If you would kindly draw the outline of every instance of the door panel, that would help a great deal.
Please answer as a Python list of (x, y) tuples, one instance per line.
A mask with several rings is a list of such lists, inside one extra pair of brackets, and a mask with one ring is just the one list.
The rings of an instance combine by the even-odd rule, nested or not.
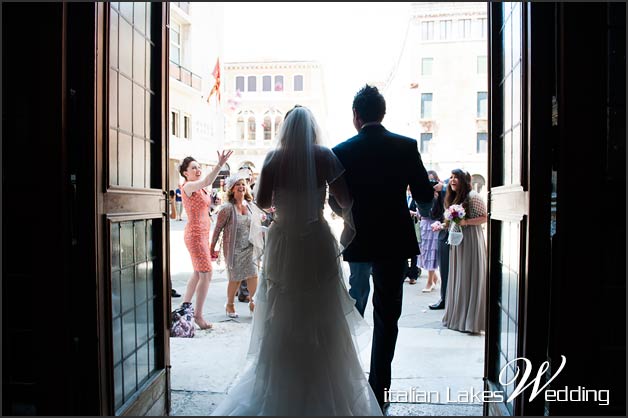
[(100, 121), (97, 172), (99, 183), (98, 204), (101, 217), (99, 251), (102, 259), (100, 277), (103, 283), (100, 287), (101, 315), (101, 363), (105, 371), (103, 381), (103, 410), (109, 415), (126, 415), (167, 414), (169, 410), (169, 380), (168, 321), (170, 309), (168, 260), (167, 242), (168, 226), (166, 190), (167, 132), (167, 116), (162, 113), (167, 107), (167, 81), (163, 45), (167, 45), (167, 3), (114, 3), (99, 3), (99, 40), (103, 54), (99, 56), (98, 66), (100, 85), (97, 101), (100, 105), (98, 115)]
[(508, 398), (514, 390), (515, 384), (504, 384), (514, 379), (516, 367), (525, 368), (522, 362), (513, 363), (516, 358), (524, 357), (531, 361), (534, 376), (541, 363), (547, 360), (547, 345), (549, 306), (549, 278), (551, 274), (551, 222), (552, 146), (552, 96), (555, 84), (554, 61), (553, 4), (516, 3), (491, 3), (489, 7), (491, 112), (489, 162), (489, 283), (487, 340), (485, 370), (487, 390), (503, 392), (504, 402), (486, 404), (485, 413), (492, 415), (543, 415), (543, 405), (540, 396), (530, 402), (530, 389), (508, 402)]
[[(523, 85), (522, 80), (522, 47), (521, 43), (525, 10), (521, 3), (491, 3), (489, 16), (491, 28), (491, 116), (490, 193), (489, 208), (490, 212), (489, 235), (489, 323), (487, 335), (487, 356), (486, 367), (489, 389), (503, 392), (504, 398), (508, 398), (513, 389), (513, 385), (501, 385), (514, 377), (515, 369), (513, 365), (506, 366), (520, 354), (521, 325), (522, 262), (525, 258), (526, 225), (528, 214), (528, 193), (525, 181), (527, 175), (522, 157), (524, 153), (522, 114)], [(515, 415), (515, 404), (505, 400), (504, 404), (492, 404), (488, 414)], [(503, 369), (502, 382), (498, 377)]]

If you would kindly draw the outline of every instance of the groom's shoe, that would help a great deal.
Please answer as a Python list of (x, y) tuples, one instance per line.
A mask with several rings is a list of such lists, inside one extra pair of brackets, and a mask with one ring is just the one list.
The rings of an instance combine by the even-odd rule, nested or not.
[(445, 301), (441, 300), (439, 302), (432, 304), (428, 305), (431, 310), (437, 310), (444, 309), (445, 305)]
[(381, 405), (382, 413), (385, 417), (387, 414), (387, 410), (388, 410), (390, 406), (390, 402), (385, 402)]

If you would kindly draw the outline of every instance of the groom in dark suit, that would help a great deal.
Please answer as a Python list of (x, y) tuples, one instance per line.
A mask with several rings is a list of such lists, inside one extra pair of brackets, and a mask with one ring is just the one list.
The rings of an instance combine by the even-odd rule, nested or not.
[(408, 259), (420, 252), (406, 200), (406, 189), (409, 184), (414, 200), (418, 203), (420, 213), (429, 214), (434, 191), (420, 157), (416, 140), (389, 132), (381, 125), (386, 109), (385, 100), (376, 87), (366, 85), (355, 95), (353, 103), (353, 122), (358, 134), (332, 149), (346, 169), (345, 177), (354, 200), (352, 211), (356, 234), (353, 240), (344, 251), (344, 260), (348, 262), (372, 262), (374, 321), (374, 325), (369, 382), (383, 410), (385, 406), (384, 393), (391, 383), (391, 368), (398, 332), (398, 322), (402, 307), (402, 293)]

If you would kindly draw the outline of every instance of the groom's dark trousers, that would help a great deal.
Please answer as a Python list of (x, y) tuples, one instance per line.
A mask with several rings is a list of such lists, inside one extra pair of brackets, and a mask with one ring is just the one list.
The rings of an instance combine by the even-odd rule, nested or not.
[(394, 355), (398, 331), (398, 320), (401, 314), (402, 308), (403, 284), (407, 267), (407, 259), (399, 257), (399, 260), (390, 260), (372, 263), (372, 273), (374, 285), (373, 304), (374, 333), (373, 335), (369, 381), (380, 405), (384, 404), (384, 392), (390, 389), (391, 377), (391, 365)]

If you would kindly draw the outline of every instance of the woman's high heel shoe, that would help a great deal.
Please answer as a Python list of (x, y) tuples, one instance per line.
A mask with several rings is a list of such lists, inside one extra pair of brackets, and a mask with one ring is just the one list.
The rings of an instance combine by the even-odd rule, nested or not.
[[(239, 316), (235, 310), (235, 304), (233, 303), (228, 303), (225, 305), (225, 309), (226, 315), (228, 318), (238, 318)], [(233, 306), (234, 308), (234, 312), (230, 312), (226, 309), (227, 307), (228, 306)]]
[(428, 293), (431, 292), (434, 288), (436, 286), (432, 285), (429, 287), (426, 286), (423, 290), (422, 288), (422, 292), (424, 293)]
[(249, 307), (251, 315), (254, 313), (255, 304), (253, 300), (252, 299), (249, 303)]

